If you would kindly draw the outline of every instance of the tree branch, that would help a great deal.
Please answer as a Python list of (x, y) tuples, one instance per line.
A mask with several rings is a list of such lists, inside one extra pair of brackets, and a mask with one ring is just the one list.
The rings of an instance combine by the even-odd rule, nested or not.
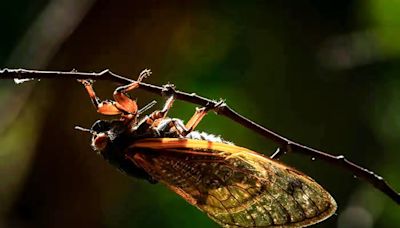
[[(176, 90), (171, 87), (163, 87), (145, 83), (140, 83), (140, 89), (162, 96), (167, 92), (174, 94), (177, 99), (199, 105), (213, 108), (217, 114), (222, 115), (252, 130), (268, 139), (272, 140), (280, 146), (276, 153), (270, 158), (276, 158), (287, 152), (295, 152), (323, 160), (334, 165), (345, 169), (358, 177), (363, 179), (385, 194), (398, 204), (400, 204), (400, 194), (393, 189), (382, 177), (369, 170), (358, 165), (348, 160), (342, 155), (335, 156), (303, 145), (292, 141), (246, 118), (235, 111), (223, 102), (222, 106), (219, 102), (202, 97), (193, 93), (188, 93)], [(108, 70), (105, 70), (99, 73), (89, 73), (73, 71), (69, 72), (51, 71), (42, 71), (19, 69), (5, 69), (0, 71), (0, 79), (28, 79), (26, 78), (41, 79), (45, 78), (52, 79), (88, 79), (113, 81), (121, 84), (125, 84), (135, 81), (116, 74)]]

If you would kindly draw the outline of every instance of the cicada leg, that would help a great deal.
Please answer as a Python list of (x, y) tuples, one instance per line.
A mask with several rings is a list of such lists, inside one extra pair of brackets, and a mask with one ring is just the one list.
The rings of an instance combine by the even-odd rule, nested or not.
[(186, 129), (186, 134), (187, 134), (194, 130), (200, 122), (205, 116), (208, 112), (209, 110), (205, 107), (201, 107), (203, 108), (196, 108), (196, 110), (194, 114), (186, 124), (185, 127), (187, 130)]
[[(142, 124), (146, 124), (149, 128), (150, 127), (156, 128), (161, 121), (166, 117), (168, 112), (172, 106), (175, 100), (174, 96), (170, 96), (167, 100), (162, 110), (157, 110), (153, 112), (145, 118), (145, 123)], [(140, 126), (143, 127), (145, 126)]]
[(223, 101), (219, 101), (214, 107), (208, 107), (196, 108), (196, 110), (194, 114), (186, 124), (185, 126), (186, 130), (185, 129), (184, 135), (186, 135), (193, 131), (205, 116), (210, 110), (214, 109), (214, 110), (219, 108), (223, 106), (225, 104)]
[(138, 130), (143, 130), (148, 128), (152, 128), (158, 131), (162, 131), (167, 126), (174, 129), (180, 135), (184, 136), (190, 133), (194, 128), (201, 120), (207, 113), (209, 109), (205, 108), (205, 107), (197, 109), (195, 113), (189, 121), (186, 127), (180, 120), (176, 119), (171, 119), (161, 125), (158, 125), (166, 118), (167, 114), (175, 100), (175, 96), (171, 96), (166, 102), (162, 110), (155, 111), (148, 116), (144, 119), (139, 124)]
[(137, 124), (136, 130), (141, 131), (145, 130), (149, 128), (153, 128), (155, 129), (157, 128), (159, 123), (166, 117), (168, 112), (172, 106), (175, 100), (174, 96), (170, 96), (167, 100), (162, 110), (157, 110), (153, 112), (149, 115), (142, 119), (138, 125)]
[(89, 95), (93, 104), (98, 112), (105, 115), (115, 115), (122, 114), (128, 119), (132, 118), (132, 117), (136, 116), (138, 109), (136, 102), (128, 97), (127, 92), (132, 90), (138, 87), (143, 78), (147, 77), (152, 73), (147, 69), (142, 71), (138, 78), (138, 80), (127, 85), (118, 87), (114, 92), (113, 96), (114, 96), (115, 101), (106, 100), (102, 101), (96, 95), (93, 88), (93, 80), (77, 80), (85, 86), (85, 88)]
[(93, 86), (93, 80), (77, 80), (80, 82), (84, 85), (85, 88), (88, 93), (90, 98), (98, 113), (106, 115), (113, 115), (122, 114), (122, 113), (117, 107), (114, 101), (111, 101), (107, 100), (101, 101), (99, 97), (97, 97), (94, 91)]
[(140, 74), (137, 80), (127, 85), (121, 86), (116, 89), (113, 94), (116, 103), (116, 107), (121, 110), (122, 110), (127, 113), (134, 115), (136, 115), (138, 111), (138, 107), (136, 101), (132, 100), (127, 94), (127, 92), (131, 91), (139, 87), (140, 82), (145, 78), (151, 75), (151, 71), (147, 69), (144, 69)]
[(184, 126), (182, 122), (172, 118), (170, 123), (176, 130), (181, 136), (185, 136), (192, 132), (206, 115), (211, 109), (217, 109), (221, 106), (224, 105), (224, 101), (220, 101), (213, 107), (208, 107), (196, 108), (196, 110), (194, 114), (186, 124)]

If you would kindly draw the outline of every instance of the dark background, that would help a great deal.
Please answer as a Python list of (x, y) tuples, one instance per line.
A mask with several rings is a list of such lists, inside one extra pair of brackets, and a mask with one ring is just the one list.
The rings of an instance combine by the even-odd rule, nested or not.
[[(115, 72), (135, 79), (142, 69), (151, 67), (153, 74), (146, 82), (157, 84), (174, 83), (178, 89), (216, 99), (223, 98), (236, 110), (247, 117), (295, 141), (335, 154), (343, 154), (350, 159), (379, 173), (398, 190), (400, 189), (400, 60), (400, 3), (387, 0), (371, 1), (175, 1), (14, 0), (0, 2), (0, 67), (61, 70), (98, 71), (108, 68)], [(17, 85), (11, 80), (1, 80), (0, 88), (0, 227), (218, 227), (206, 216), (164, 187), (126, 177), (111, 167), (91, 150), (89, 135), (73, 129), (75, 125), (90, 127), (94, 121), (102, 117), (95, 112), (82, 86), (76, 80), (44, 80)], [(400, 225), (400, 207), (380, 192), (351, 174), (321, 161), (290, 153), (283, 161), (309, 174), (330, 192), (338, 202), (337, 214), (314, 227), (395, 227)], [(254, 133), (223, 117), (209, 114), (198, 129), (221, 135), (237, 144), (271, 155), (276, 146)], [(192, 114), (195, 106), (178, 101), (169, 115), (187, 120)], [(110, 98), (116, 83), (98, 82), (94, 86), (102, 98)], [(135, 91), (132, 96), (137, 97), (141, 106), (154, 99), (161, 105), (163, 99), (141, 91)]]

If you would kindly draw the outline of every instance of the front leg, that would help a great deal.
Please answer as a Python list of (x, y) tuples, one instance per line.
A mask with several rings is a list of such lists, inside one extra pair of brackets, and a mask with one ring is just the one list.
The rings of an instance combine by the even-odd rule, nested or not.
[(138, 107), (136, 101), (132, 100), (127, 94), (127, 92), (131, 91), (139, 87), (140, 82), (145, 78), (151, 75), (151, 71), (148, 69), (144, 69), (140, 74), (137, 80), (127, 85), (121, 86), (117, 88), (114, 92), (113, 96), (116, 102), (116, 104), (117, 108), (131, 114), (136, 115), (138, 111)]
[(80, 82), (84, 85), (85, 88), (88, 93), (93, 105), (94, 105), (98, 113), (105, 115), (115, 115), (122, 114), (120, 110), (117, 107), (114, 101), (111, 101), (107, 100), (101, 101), (96, 95), (93, 88), (93, 80), (77, 80)]

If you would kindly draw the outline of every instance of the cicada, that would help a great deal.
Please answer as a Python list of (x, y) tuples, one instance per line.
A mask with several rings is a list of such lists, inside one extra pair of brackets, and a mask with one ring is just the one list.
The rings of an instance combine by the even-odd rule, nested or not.
[[(220, 225), (226, 227), (305, 227), (319, 222), (331, 216), (336, 210), (336, 202), (329, 193), (311, 178), (295, 169), (254, 151), (236, 145), (218, 136), (194, 130), (211, 107), (198, 108), (193, 116), (185, 125), (181, 119), (166, 117), (175, 99), (173, 94), (168, 98), (163, 109), (155, 111), (148, 115), (140, 116), (143, 112), (151, 107), (153, 102), (139, 110), (136, 101), (128, 97), (127, 93), (139, 87), (142, 80), (150, 74), (150, 70), (145, 70), (140, 75), (137, 81), (117, 88), (113, 95), (114, 100), (101, 101), (94, 92), (91, 80), (81, 80), (98, 112), (105, 115), (120, 115), (120, 118), (112, 121), (99, 120), (91, 127), (92, 141), (91, 145), (103, 158), (129, 176), (144, 179), (152, 183), (161, 182), (188, 202), (203, 212)], [(220, 102), (215, 108), (224, 103)]]

